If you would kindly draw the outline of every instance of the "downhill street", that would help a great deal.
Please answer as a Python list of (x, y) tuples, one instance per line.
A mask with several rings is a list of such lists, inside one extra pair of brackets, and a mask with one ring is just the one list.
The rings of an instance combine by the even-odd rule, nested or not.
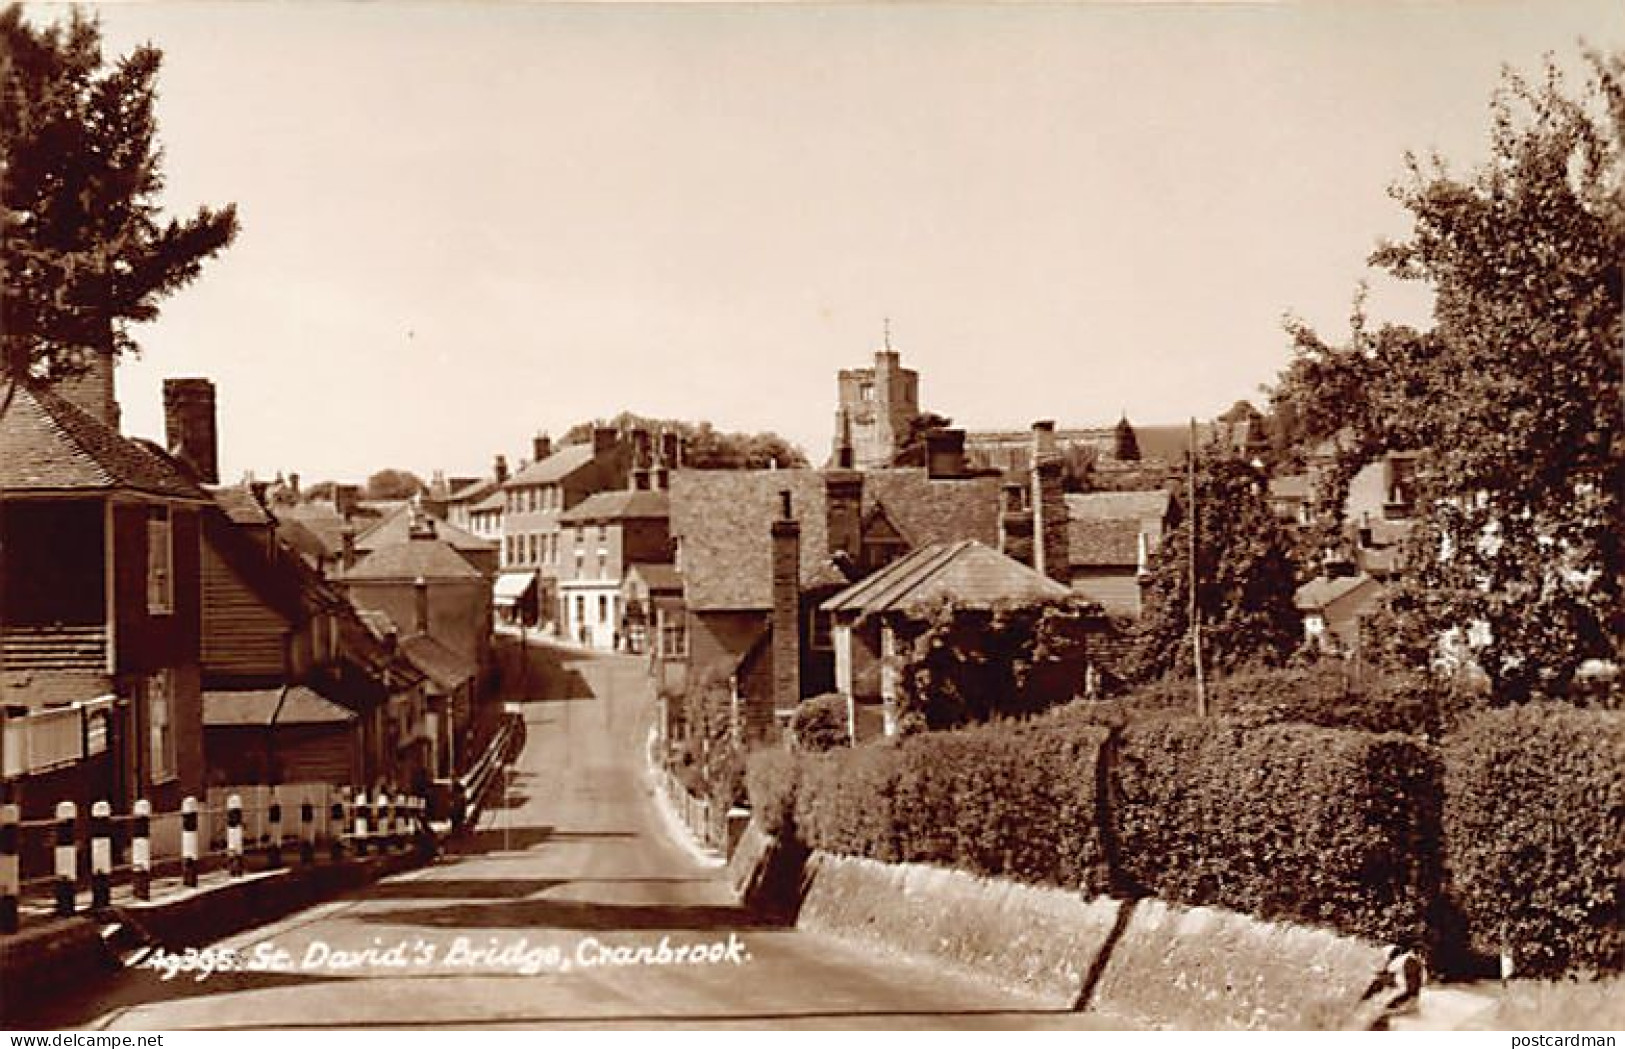
[[(41, 1024), (126, 1029), (424, 1026), (542, 1026), (1044, 1027), (1100, 1026), (1081, 1016), (1046, 1009), (1016, 996), (799, 931), (762, 925), (733, 904), (720, 867), (705, 863), (669, 837), (643, 774), (643, 753), (653, 704), (639, 658), (589, 656), (533, 644), (525, 680), (528, 741), (515, 767), (506, 804), (493, 805), (455, 856), (216, 944), (261, 970), (164, 979), (157, 969), (131, 969), (79, 999), (64, 994)], [(677, 951), (687, 946), (711, 952), (703, 962), (676, 964)]]

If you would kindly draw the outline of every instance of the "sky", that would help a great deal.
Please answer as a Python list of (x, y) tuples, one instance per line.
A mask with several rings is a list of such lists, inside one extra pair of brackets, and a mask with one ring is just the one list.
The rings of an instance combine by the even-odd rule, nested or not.
[[(1333, 339), (1345, 333), (1357, 282), (1370, 276), (1377, 318), (1425, 323), (1427, 290), (1371, 276), (1364, 260), (1380, 239), (1404, 236), (1408, 217), (1387, 190), (1404, 175), (1404, 152), (1438, 152), (1463, 171), (1487, 154), (1490, 97), (1504, 63), (1533, 72), (1547, 51), (1576, 66), (1580, 43), (1625, 48), (1625, 3), (1544, 0), (1514, 3), (621, 5), (517, 3), (157, 3), (98, 5), (109, 55), (149, 41), (164, 51), (158, 111), (170, 210), (237, 202), (240, 238), (135, 334), (144, 354), (118, 369), (126, 433), (160, 437), (162, 378), (204, 374), (217, 383), (222, 474), (360, 480), (384, 466), (476, 476), (500, 453), (523, 459), (533, 434), (622, 411), (783, 433), (821, 463), (831, 444), (838, 368), (870, 364), (887, 320), (905, 366), (919, 369), (922, 406), (972, 428), (1021, 427), (1043, 417), (1071, 426), (1209, 418), (1272, 381), (1291, 355), (1282, 317), (1301, 316)], [(36, 21), (64, 14), (63, 5), (29, 4)]]

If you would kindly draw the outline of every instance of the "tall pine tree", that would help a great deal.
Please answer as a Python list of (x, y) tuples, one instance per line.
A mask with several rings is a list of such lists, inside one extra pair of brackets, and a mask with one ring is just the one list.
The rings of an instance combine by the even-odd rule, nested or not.
[(81, 365), (89, 352), (123, 353), (136, 347), (128, 326), (156, 318), (160, 301), (198, 277), (203, 262), (229, 245), (239, 230), (234, 206), (198, 209), (189, 219), (163, 221), (158, 200), (164, 186), (153, 104), (162, 53), (146, 45), (109, 64), (103, 57), (99, 24), (75, 9), (65, 22), (37, 28), (26, 22), (19, 4), (0, 10), (0, 350), (4, 375), (63, 375)]

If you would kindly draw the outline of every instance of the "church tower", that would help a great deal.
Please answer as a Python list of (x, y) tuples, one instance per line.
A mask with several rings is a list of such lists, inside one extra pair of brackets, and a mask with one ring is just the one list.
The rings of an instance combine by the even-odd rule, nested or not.
[(910, 419), (919, 414), (918, 373), (901, 366), (899, 354), (892, 346), (887, 322), (882, 348), (876, 351), (873, 368), (841, 369), (838, 374), (838, 402), (832, 462), (838, 465), (843, 461), (843, 448), (850, 448), (852, 465), (860, 470), (888, 466), (899, 450)]

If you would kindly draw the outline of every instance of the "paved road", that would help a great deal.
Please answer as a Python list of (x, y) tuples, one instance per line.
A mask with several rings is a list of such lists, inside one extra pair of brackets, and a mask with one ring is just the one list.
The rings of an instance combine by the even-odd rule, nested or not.
[[(128, 970), (89, 1001), (55, 1003), (52, 1025), (119, 1029), (370, 1027), (374, 1026), (958, 1028), (1091, 1026), (1086, 1017), (1054, 1012), (1005, 993), (795, 930), (764, 926), (733, 905), (721, 874), (668, 836), (640, 770), (651, 705), (639, 662), (629, 657), (586, 657), (538, 647), (530, 653), (527, 745), (515, 767), (507, 805), (490, 810), (461, 854), (218, 944), (264, 970), (164, 981), (155, 970)], [(674, 961), (682, 948), (706, 955), (699, 963)]]

